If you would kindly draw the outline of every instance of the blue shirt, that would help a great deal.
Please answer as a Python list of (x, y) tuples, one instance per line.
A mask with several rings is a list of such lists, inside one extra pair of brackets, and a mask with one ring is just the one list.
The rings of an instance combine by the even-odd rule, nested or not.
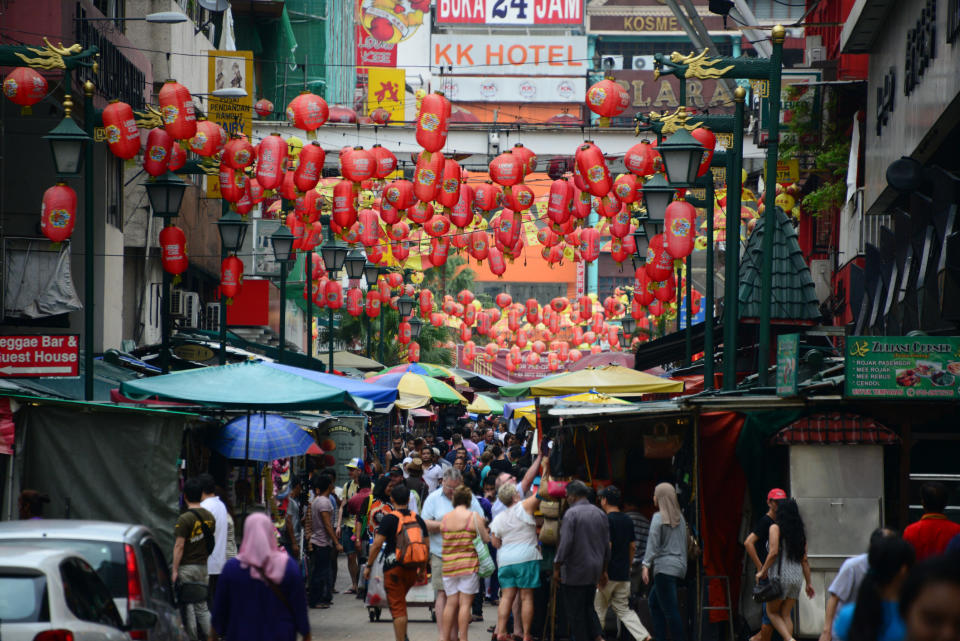
[[(880, 627), (877, 641), (903, 641), (907, 635), (905, 625), (899, 614), (897, 602), (885, 601), (883, 605), (883, 621)], [(855, 608), (855, 603), (849, 603), (840, 609), (834, 621), (833, 628), (833, 636), (841, 641), (847, 641), (853, 620)]]
[[(423, 520), (441, 521), (443, 517), (454, 509), (453, 502), (444, 495), (442, 486), (430, 493), (423, 504), (420, 514)], [(430, 534), (430, 554), (437, 556), (442, 555), (442, 537), (439, 532)], [(470, 509), (481, 516), (485, 516), (482, 508), (475, 495), (473, 496)]]
[(238, 559), (234, 558), (227, 561), (218, 581), (212, 611), (212, 626), (226, 641), (295, 641), (298, 634), (307, 635), (310, 631), (304, 582), (296, 562), (292, 558), (288, 560), (284, 577), (277, 587), (287, 600), (285, 604), (263, 580), (252, 578), (248, 570), (243, 568)]

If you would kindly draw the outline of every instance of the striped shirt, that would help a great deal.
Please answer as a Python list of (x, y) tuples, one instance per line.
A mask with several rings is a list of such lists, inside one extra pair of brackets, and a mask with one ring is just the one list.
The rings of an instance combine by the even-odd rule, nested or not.
[(457, 576), (477, 573), (479, 564), (477, 553), (473, 546), (473, 540), (476, 535), (474, 528), (459, 530), (442, 531), (442, 576)]

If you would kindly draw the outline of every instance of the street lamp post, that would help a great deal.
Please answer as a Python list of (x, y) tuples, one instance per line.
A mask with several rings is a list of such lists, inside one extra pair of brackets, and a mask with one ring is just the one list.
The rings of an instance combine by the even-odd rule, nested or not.
[(730, 391), (736, 389), (737, 334), (739, 318), (738, 290), (740, 243), (740, 216), (742, 189), (743, 128), (746, 90), (742, 87), (737, 87), (734, 92), (735, 110), (734, 118), (733, 147), (728, 157), (725, 250), (724, 338), (723, 375), (723, 390)]
[[(366, 261), (363, 270), (368, 292), (372, 290), (376, 286), (378, 277), (380, 272), (380, 268), (376, 264)], [(366, 356), (370, 359), (372, 342), (370, 316), (365, 313), (365, 319), (367, 339)], [(381, 316), (383, 312), (381, 309)]]
[(280, 264), (280, 309), (278, 362), (283, 363), (285, 347), (286, 323), (286, 292), (287, 266), (295, 237), (285, 225), (281, 225), (271, 236), (272, 248), (276, 262)]
[[(327, 230), (327, 240), (321, 248), (321, 255), (326, 269), (330, 278), (335, 278), (337, 273), (344, 265), (348, 251), (348, 247), (334, 237), (329, 225), (330, 219), (329, 215), (323, 215), (322, 220)], [(334, 369), (334, 343), (333, 339), (334, 319), (334, 310), (328, 306), (328, 372), (332, 373)]]
[[(216, 223), (221, 241), (221, 262), (231, 253), (236, 254), (242, 248), (249, 225), (238, 213), (227, 210)], [(226, 362), (227, 325), (226, 318), (226, 305), (221, 299), (220, 310), (219, 337), (220, 342), (218, 362), (223, 366)]]

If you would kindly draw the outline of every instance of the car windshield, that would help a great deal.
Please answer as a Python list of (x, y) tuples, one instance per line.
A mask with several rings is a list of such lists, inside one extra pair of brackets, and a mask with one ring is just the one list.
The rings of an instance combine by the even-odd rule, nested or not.
[(5, 623), (28, 623), (48, 621), (49, 617), (46, 589), (46, 581), (44, 575), (28, 575), (0, 574), (0, 619)]
[(123, 543), (88, 540), (45, 538), (13, 539), (4, 539), (0, 541), (0, 545), (19, 544), (26, 544), (31, 546), (70, 551), (80, 556), (90, 564), (107, 586), (113, 598), (127, 598), (127, 588), (125, 557)]

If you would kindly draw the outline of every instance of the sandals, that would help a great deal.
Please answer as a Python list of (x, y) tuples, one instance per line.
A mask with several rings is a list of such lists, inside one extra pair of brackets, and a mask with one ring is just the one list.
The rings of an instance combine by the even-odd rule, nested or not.
[(343, 593), (346, 594), (352, 595), (357, 594), (357, 589), (355, 588), (349, 588)]

